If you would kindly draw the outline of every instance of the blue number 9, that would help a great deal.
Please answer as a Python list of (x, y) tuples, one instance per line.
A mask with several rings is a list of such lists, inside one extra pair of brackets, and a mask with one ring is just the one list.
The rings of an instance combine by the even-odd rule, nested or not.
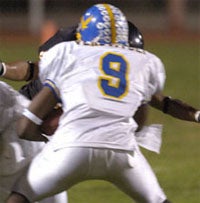
[(104, 96), (113, 97), (118, 99), (122, 99), (128, 92), (129, 86), (128, 75), (129, 69), (129, 65), (127, 61), (124, 56), (116, 53), (105, 53), (100, 59), (100, 66), (99, 68), (102, 74), (103, 75), (99, 76), (98, 82), (98, 86), (101, 92)]

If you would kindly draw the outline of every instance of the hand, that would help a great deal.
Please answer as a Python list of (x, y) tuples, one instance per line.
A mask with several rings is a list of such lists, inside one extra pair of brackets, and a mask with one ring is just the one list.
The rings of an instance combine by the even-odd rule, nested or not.
[(45, 134), (46, 135), (50, 136), (50, 135), (54, 134), (54, 133), (58, 126), (59, 120), (59, 119), (62, 114), (63, 113), (61, 108), (57, 108), (59, 109), (55, 109), (49, 114), (48, 115), (43, 121), (43, 122), (40, 128), (41, 132)]

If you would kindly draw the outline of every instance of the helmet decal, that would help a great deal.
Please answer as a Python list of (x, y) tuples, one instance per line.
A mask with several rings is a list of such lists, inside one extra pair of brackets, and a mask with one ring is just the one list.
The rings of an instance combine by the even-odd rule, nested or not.
[(88, 17), (85, 21), (82, 17), (81, 20), (81, 29), (83, 29), (83, 30), (87, 28), (88, 28), (88, 24), (90, 23), (93, 17), (94, 16), (92, 16)]

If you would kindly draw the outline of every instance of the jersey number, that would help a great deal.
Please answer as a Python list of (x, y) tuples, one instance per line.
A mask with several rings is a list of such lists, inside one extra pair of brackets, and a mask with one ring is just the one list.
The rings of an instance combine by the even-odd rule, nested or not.
[(114, 98), (121, 99), (127, 94), (129, 87), (128, 75), (129, 65), (127, 61), (123, 56), (116, 53), (105, 53), (100, 59), (100, 67), (99, 67), (102, 74), (103, 75), (99, 76), (98, 82), (98, 86), (100, 89), (101, 93), (105, 96), (111, 97)]

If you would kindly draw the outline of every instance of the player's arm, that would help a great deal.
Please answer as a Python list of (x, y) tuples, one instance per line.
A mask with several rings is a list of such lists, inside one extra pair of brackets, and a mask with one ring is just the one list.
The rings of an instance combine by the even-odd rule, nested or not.
[(159, 110), (176, 118), (183, 120), (195, 122), (200, 122), (200, 112), (199, 110), (180, 100), (171, 98), (172, 97), (165, 96), (161, 93), (158, 93), (154, 95), (153, 96), (150, 103), (151, 106)]
[(30, 105), (28, 109), (27, 108), (20, 119), (19, 119), (17, 127), (17, 131), (20, 138), (32, 141), (47, 141), (47, 140), (42, 134), (40, 128), (44, 118), (45, 118), (48, 113), (50, 113), (55, 106), (58, 101), (55, 95), (49, 87), (44, 86), (40, 92), (35, 96)]
[(32, 63), (34, 62), (28, 61), (18, 61), (16, 62), (8, 63), (0, 62), (0, 76), (7, 79), (18, 81), (29, 81), (37, 78), (38, 76), (38, 62)]

